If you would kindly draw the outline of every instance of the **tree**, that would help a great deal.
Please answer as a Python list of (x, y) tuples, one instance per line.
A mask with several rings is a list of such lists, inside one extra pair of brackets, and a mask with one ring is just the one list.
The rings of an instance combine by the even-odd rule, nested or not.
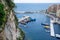
[(1, 2), (0, 5), (0, 24), (1, 26), (4, 21), (3, 19), (4, 19), (5, 14), (4, 10), (4, 6)]
[(13, 0), (5, 0), (9, 8), (12, 9), (16, 6), (15, 5), (12, 1)]

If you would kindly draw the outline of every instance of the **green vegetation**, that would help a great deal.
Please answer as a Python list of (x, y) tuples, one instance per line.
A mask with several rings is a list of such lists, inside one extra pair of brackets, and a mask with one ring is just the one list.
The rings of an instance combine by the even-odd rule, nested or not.
[(0, 28), (2, 28), (6, 20), (5, 17), (6, 19), (5, 15), (4, 6), (1, 2), (0, 5)]
[[(23, 40), (24, 37), (24, 32), (22, 31), (22, 29), (19, 28), (18, 26), (18, 20), (15, 14), (14, 13), (13, 9), (15, 7), (15, 4), (12, 2), (12, 0), (3, 0), (6, 3), (6, 5), (3, 4), (2, 2), (0, 2), (0, 32), (2, 32), (4, 30), (5, 24), (7, 21), (9, 15), (10, 15), (11, 11), (13, 12), (13, 15), (14, 15), (15, 19), (14, 21), (15, 21), (16, 29), (19, 29), (20, 30), (20, 35), (19, 38), (17, 38), (18, 40)], [(2, 1), (2, 0), (1, 0)], [(6, 8), (7, 8), (7, 9)], [(2, 30), (1, 30), (2, 29)]]
[(22, 29), (20, 29), (20, 36), (21, 34), (23, 40), (24, 37), (24, 31), (23, 33)]
[(22, 29), (18, 28), (20, 32), (20, 36), (16, 39), (19, 40), (23, 40), (24, 38), (24, 31), (23, 33)]
[(10, 10), (14, 8), (15, 6), (15, 4), (11, 1), (13, 0), (5, 0)]

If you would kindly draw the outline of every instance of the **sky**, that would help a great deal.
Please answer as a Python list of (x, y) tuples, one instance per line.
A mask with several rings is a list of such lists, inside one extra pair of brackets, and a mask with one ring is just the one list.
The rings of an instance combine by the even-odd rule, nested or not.
[(15, 3), (60, 3), (60, 0), (14, 0)]

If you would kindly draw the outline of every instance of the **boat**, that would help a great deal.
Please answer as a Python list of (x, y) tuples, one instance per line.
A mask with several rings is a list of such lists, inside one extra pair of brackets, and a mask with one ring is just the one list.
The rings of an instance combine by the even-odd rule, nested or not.
[(60, 40), (60, 35), (58, 34), (56, 34), (56, 38), (59, 38)]
[(41, 23), (41, 25), (49, 26), (49, 24), (47, 23)]
[(50, 29), (50, 26), (43, 26), (45, 27), (43, 28)]
[(51, 31), (48, 30), (44, 30), (49, 33)]
[(36, 19), (31, 19), (31, 21), (36, 21)]
[(29, 23), (27, 22), (35, 21), (37, 19), (33, 19), (29, 16), (24, 16), (18, 20), (19, 23), (24, 24)]

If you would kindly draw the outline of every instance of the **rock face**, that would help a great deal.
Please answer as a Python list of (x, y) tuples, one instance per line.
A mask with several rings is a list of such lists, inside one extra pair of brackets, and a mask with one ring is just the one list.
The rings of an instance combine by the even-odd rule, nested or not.
[[(0, 40), (17, 40), (18, 37), (18, 40), (23, 40), (24, 33), (23, 35), (22, 33), (24, 32), (21, 30), (20, 29), (18, 26), (17, 28), (18, 24), (16, 17), (14, 13), (13, 8), (10, 9), (7, 4), (6, 1), (7, 1), (9, 0), (4, 1), (6, 0), (0, 0), (0, 2), (4, 5), (4, 9), (6, 14), (6, 23), (4, 24), (4, 28), (3, 29), (0, 33)], [(12, 5), (10, 2), (10, 4), (8, 3), (10, 6)], [(0, 29), (1, 31), (1, 27)], [(17, 29), (18, 29), (18, 30), (17, 31)], [(21, 36), (21, 34), (22, 34), (22, 35)], [(21, 38), (20, 39), (20, 37), (21, 37)]]
[(12, 12), (12, 10), (10, 14), (8, 17), (7, 22), (5, 26), (5, 30), (4, 30), (6, 35), (6, 39), (12, 40), (16, 40), (16, 28), (14, 20), (15, 20), (14, 16)]

